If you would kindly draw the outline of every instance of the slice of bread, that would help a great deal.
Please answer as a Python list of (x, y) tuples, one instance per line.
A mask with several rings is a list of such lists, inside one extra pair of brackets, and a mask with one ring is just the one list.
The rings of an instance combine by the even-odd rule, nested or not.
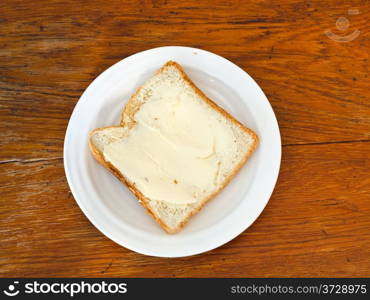
[(245, 163), (254, 150), (258, 142), (257, 135), (208, 98), (188, 77), (181, 66), (175, 62), (169, 61), (161, 68), (135, 92), (124, 107), (120, 126), (98, 128), (90, 133), (89, 145), (96, 160), (108, 169), (133, 192), (139, 201), (164, 230), (170, 233), (178, 232), (187, 222), (191, 216), (198, 212), (204, 205), (224, 188)]

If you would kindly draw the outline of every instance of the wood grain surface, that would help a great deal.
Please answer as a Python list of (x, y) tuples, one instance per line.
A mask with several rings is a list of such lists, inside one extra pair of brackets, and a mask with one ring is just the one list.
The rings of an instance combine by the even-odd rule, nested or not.
[[(370, 4), (368, 0), (348, 1), (300, 1), (296, 0), (202, 1), (30, 1), (2, 0), (0, 6), (0, 277), (70, 276), (173, 277), (285, 277), (289, 276), (304, 277), (351, 277), (370, 276), (370, 157), (369, 26)], [(136, 52), (163, 45), (182, 45), (202, 48), (226, 57), (248, 72), (263, 89), (275, 111), (281, 129), (283, 148), (281, 171), (276, 188), (267, 207), (257, 221), (242, 234), (222, 247), (197, 256), (174, 259), (147, 257), (125, 249), (106, 238), (87, 220), (77, 205), (66, 182), (63, 166), (63, 141), (70, 114), (83, 91), (94, 78), (112, 64)], [(357, 29), (360, 35), (349, 42), (334, 41), (324, 33), (328, 30), (344, 38)], [(341, 31), (336, 26), (340, 17), (348, 18), (349, 28)]]

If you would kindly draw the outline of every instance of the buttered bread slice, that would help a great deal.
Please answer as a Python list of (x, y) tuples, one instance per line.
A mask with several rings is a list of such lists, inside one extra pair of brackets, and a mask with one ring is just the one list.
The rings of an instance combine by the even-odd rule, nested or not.
[(244, 164), (256, 146), (258, 138), (254, 132), (247, 128), (203, 94), (188, 77), (180, 65), (170, 61), (140, 87), (127, 103), (123, 111), (121, 125), (97, 129), (90, 134), (90, 147), (96, 159), (106, 167), (128, 187), (164, 230), (170, 233), (179, 231), (192, 215), (199, 211), (201, 207), (224, 187)]

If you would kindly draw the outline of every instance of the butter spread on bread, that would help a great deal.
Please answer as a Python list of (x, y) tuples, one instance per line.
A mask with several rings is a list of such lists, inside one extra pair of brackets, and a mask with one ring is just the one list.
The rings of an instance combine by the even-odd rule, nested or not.
[(181, 66), (174, 62), (168, 62), (152, 77), (143, 84), (130, 99), (123, 110), (121, 125), (93, 130), (90, 136), (90, 147), (96, 159), (106, 167), (134, 192), (138, 199), (148, 211), (167, 232), (174, 233), (181, 229), (188, 219), (223, 188), (239, 170), (256, 147), (258, 138), (254, 132), (247, 128), (204, 95), (192, 82), (185, 73)]

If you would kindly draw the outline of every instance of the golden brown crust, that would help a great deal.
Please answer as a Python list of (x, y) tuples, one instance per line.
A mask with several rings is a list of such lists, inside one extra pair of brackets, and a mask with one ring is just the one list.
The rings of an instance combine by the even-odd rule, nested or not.
[[(147, 212), (151, 215), (166, 232), (171, 233), (175, 233), (182, 229), (192, 216), (199, 212), (205, 204), (223, 190), (234, 177), (246, 162), (251, 154), (253, 153), (258, 143), (258, 137), (253, 131), (245, 126), (204, 94), (191, 80), (180, 65), (173, 61), (169, 61), (156, 72), (156, 75), (169, 66), (173, 66), (177, 68), (183, 78), (193, 89), (196, 94), (213, 108), (222, 114), (226, 118), (252, 137), (253, 143), (249, 150), (230, 175), (225, 180), (223, 185), (217, 190), (206, 198), (199, 202), (197, 206), (193, 208), (180, 224), (175, 228), (168, 227), (154, 211), (149, 204), (149, 202), (137, 188), (133, 185), (111, 164), (105, 160), (102, 154), (90, 141), (90, 147), (95, 159), (109, 170), (124, 184), (132, 191), (142, 205), (146, 208)], [(123, 110), (120, 125), (122, 126), (111, 126), (111, 128), (128, 126), (130, 129), (135, 123), (133, 117), (140, 107), (140, 103), (136, 103), (136, 98), (142, 87), (139, 87), (126, 104)], [(98, 128), (90, 133), (90, 138), (93, 133), (103, 128)], [(125, 116), (129, 118), (129, 122), (125, 121)]]

